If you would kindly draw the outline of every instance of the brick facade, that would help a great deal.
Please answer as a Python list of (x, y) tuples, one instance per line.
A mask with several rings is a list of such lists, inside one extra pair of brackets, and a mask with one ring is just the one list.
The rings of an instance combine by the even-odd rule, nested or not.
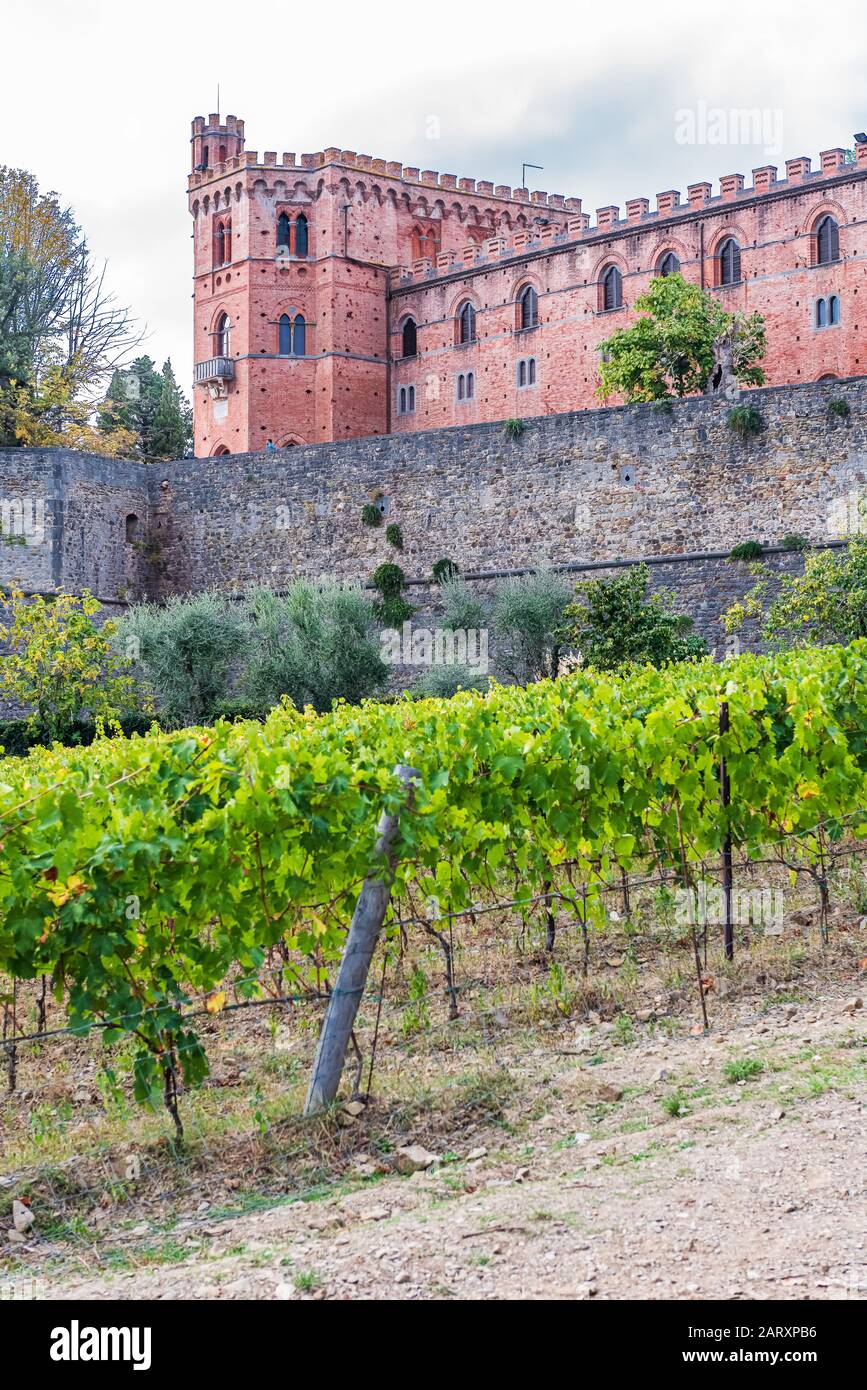
[[(243, 121), (214, 115), (194, 120), (189, 199), (195, 225), (195, 372), (195, 451), (198, 456), (255, 450), (271, 439), (280, 447), (593, 408), (597, 402), (599, 343), (632, 320), (631, 306), (671, 253), (685, 277), (714, 291), (728, 310), (761, 311), (767, 320), (766, 378), (771, 385), (867, 373), (867, 144), (857, 143), (853, 164), (842, 149), (823, 150), (816, 170), (807, 156), (787, 160), (784, 179), (772, 165), (753, 170), (751, 187), (741, 174), (723, 175), (716, 197), (709, 182), (659, 193), (653, 212), (646, 196), (597, 210), (595, 225), (577, 199), (461, 178), (332, 148), (304, 155), (246, 152)], [(817, 230), (826, 215), (838, 225), (832, 258), (821, 264)], [(739, 275), (723, 286), (722, 244), (733, 237), (740, 252)], [(620, 273), (622, 307), (605, 308), (604, 280), (612, 266)], [(460, 343), (459, 312), (469, 302), (476, 316), (470, 342)], [(521, 295), (530, 286), (535, 293), (534, 327), (522, 328)], [(403, 328), (410, 318), (416, 327), (416, 351), (407, 356)], [(304, 320), (303, 352), (293, 348), (292, 324)], [(224, 351), (230, 362), (225, 377), (207, 376)], [(218, 333), (224, 314), (230, 328), (228, 343)]]

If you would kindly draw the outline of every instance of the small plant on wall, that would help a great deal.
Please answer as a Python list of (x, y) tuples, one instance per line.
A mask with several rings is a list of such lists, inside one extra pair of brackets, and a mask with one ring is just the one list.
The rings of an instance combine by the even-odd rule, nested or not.
[(369, 502), (362, 507), (361, 518), (364, 525), (373, 528), (379, 527), (382, 523), (382, 514), (379, 507), (375, 503)]
[(435, 562), (432, 567), (432, 578), (434, 583), (441, 585), (449, 580), (454, 578), (460, 573), (459, 566), (453, 561), (447, 557), (442, 557)]
[(524, 430), (524, 425), (522, 420), (518, 418), (510, 418), (504, 421), (503, 429), (507, 438), (514, 439), (519, 439)]
[(763, 555), (763, 546), (758, 542), (751, 540), (739, 544), (732, 548), (728, 558), (735, 561), (752, 562), (761, 559)]
[(728, 419), (729, 427), (744, 440), (761, 432), (763, 425), (763, 420), (758, 410), (753, 405), (741, 405), (733, 407), (729, 412)]
[(403, 551), (403, 538), (400, 526), (396, 523), (391, 523), (386, 526), (385, 537), (389, 544), (399, 551)]
[(828, 411), (831, 415), (844, 420), (848, 419), (851, 413), (850, 406), (846, 400), (839, 398), (835, 398), (828, 402)]
[(385, 626), (398, 627), (411, 616), (415, 609), (403, 598), (403, 590), (405, 583), (405, 575), (401, 567), (391, 562), (386, 562), (377, 567), (371, 577), (371, 583), (379, 592), (380, 598), (375, 607), (376, 616)]

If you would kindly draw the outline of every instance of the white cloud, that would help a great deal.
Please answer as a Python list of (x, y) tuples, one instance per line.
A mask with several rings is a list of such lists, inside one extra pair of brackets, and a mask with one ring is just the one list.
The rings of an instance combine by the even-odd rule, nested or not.
[[(545, 165), (531, 185), (583, 198), (587, 210), (698, 180), (766, 163), (762, 149), (679, 145), (675, 139), (675, 111), (703, 100), (709, 107), (769, 109), (783, 114), (783, 158), (851, 142), (852, 132), (867, 125), (861, 82), (867, 43), (859, 8), (850, 0), (835, 5), (833, 25), (818, 23), (814, 2), (734, 0), (695, 15), (673, 0), (578, 8), (506, 3), (470, 6), (463, 0), (442, 0), (432, 7), (397, 4), (296, 7), (270, 0), (252, 7), (216, 0), (204, 6), (153, 0), (147, 7), (93, 0), (32, 0), (27, 9), (4, 0), (0, 4), (5, 63), (0, 99), (4, 162), (29, 168), (75, 208), (97, 254), (108, 259), (110, 286), (149, 325), (148, 351), (160, 362), (170, 353), (183, 383), (191, 378), (191, 251), (185, 187), (190, 119), (215, 109), (219, 81), (222, 110), (245, 118), (249, 148), (306, 151), (333, 144), (427, 167), (518, 185), (522, 160)], [(426, 122), (432, 114), (440, 121), (440, 139), (428, 140)]]

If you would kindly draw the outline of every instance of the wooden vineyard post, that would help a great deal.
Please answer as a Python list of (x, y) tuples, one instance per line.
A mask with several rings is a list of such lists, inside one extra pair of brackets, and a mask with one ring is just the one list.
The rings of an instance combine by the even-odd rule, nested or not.
[[(378, 828), (377, 859), (384, 861), (382, 868), (365, 878), (354, 910), (335, 984), (329, 999), (315, 1055), (304, 1111), (305, 1117), (318, 1113), (334, 1100), (337, 1093), (352, 1032), (367, 980), (370, 965), (391, 895), (391, 877), (395, 864), (394, 849), (399, 817), (383, 812)], [(412, 784), (420, 777), (417, 769), (398, 764), (394, 773), (409, 790), (407, 805), (411, 804)]]
[[(734, 948), (732, 909), (732, 844), (730, 831), (727, 827), (723, 848), (723, 890), (725, 915), (724, 932), (725, 955), (728, 960), (733, 960)], [(730, 804), (730, 782), (726, 766), (725, 757), (720, 757), (721, 804), (726, 812)], [(720, 708), (719, 731), (722, 736), (729, 731), (729, 707), (727, 702), (722, 702)]]

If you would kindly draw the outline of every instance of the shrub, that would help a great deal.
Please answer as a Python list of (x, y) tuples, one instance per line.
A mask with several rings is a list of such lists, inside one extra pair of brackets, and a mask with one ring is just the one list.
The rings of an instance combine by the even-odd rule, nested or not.
[(387, 673), (374, 632), (374, 605), (358, 590), (330, 582), (318, 586), (299, 579), (281, 596), (264, 587), (253, 590), (245, 601), (244, 615), (250, 627), (251, 641), (241, 685), (249, 709), (263, 713), (287, 696), (299, 709), (310, 703), (318, 712), (329, 710), (336, 699), (356, 702), (377, 693), (384, 684)]
[(802, 646), (806, 643), (848, 643), (859, 637), (867, 637), (867, 537), (853, 534), (846, 549), (839, 551), (810, 549), (805, 553), (803, 574), (774, 576), (772, 588), (770, 575), (757, 570), (757, 581), (753, 589), (722, 616), (727, 633), (738, 632), (748, 618), (758, 622), (763, 642), (772, 647)]
[(387, 627), (398, 627), (411, 616), (415, 610), (405, 600), (402, 593), (405, 582), (405, 575), (401, 567), (392, 562), (385, 562), (376, 568), (371, 578), (372, 586), (379, 591), (380, 597), (374, 607), (375, 616)]
[(517, 418), (509, 418), (504, 421), (503, 430), (507, 438), (514, 439), (519, 439), (524, 430), (524, 425), (522, 420)]
[(0, 694), (31, 711), (26, 722), (34, 742), (66, 741), (77, 724), (83, 720), (115, 724), (121, 715), (135, 709), (137, 691), (122, 652), (114, 647), (118, 624), (110, 619), (101, 625), (94, 621), (102, 606), (87, 590), (80, 598), (63, 593), (50, 600), (14, 589), (8, 596), (0, 589), (0, 607), (8, 612), (8, 623), (0, 623), (0, 641), (7, 647), (0, 663)]
[(164, 607), (146, 603), (134, 607), (120, 625), (117, 638), (121, 650), (128, 650), (128, 639), (136, 639), (138, 644), (138, 662), (154, 694), (162, 723), (169, 727), (202, 722), (211, 718), (219, 702), (229, 695), (232, 667), (244, 649), (246, 638), (243, 616), (238, 605), (218, 593), (207, 591), (193, 597), (172, 597)]
[(734, 407), (729, 411), (727, 419), (730, 428), (744, 440), (759, 433), (763, 428), (763, 419), (756, 407), (749, 405), (739, 405)]
[(489, 684), (489, 677), (467, 666), (440, 664), (430, 666), (413, 685), (411, 693), (415, 696), (426, 697), (449, 698), (461, 690), (487, 691)]
[[(25, 756), (32, 748), (44, 745), (45, 741), (32, 728), (27, 719), (0, 720), (0, 745), (6, 757)], [(121, 735), (145, 734), (156, 725), (153, 715), (141, 712), (132, 712), (121, 715), (111, 729), (116, 738), (118, 728)], [(85, 720), (77, 722), (67, 729), (65, 736), (57, 741), (72, 747), (86, 747), (95, 741), (99, 730), (94, 723)]]
[(446, 557), (442, 557), (435, 562), (432, 567), (432, 581), (438, 585), (442, 585), (446, 580), (456, 577), (459, 573), (459, 566), (450, 559)]
[(739, 544), (733, 547), (729, 554), (728, 559), (734, 561), (752, 562), (761, 559), (764, 553), (764, 548), (761, 543), (751, 540)]
[(673, 416), (673, 403), (670, 398), (664, 397), (653, 402), (651, 407), (654, 413), (663, 416)]
[(498, 587), (492, 610), (493, 625), (497, 639), (497, 658), (504, 671), (521, 684), (556, 674), (561, 646), (561, 629), (565, 611), (573, 595), (572, 585), (548, 568), (541, 568), (531, 574), (505, 580)]
[(810, 543), (808, 539), (797, 533), (788, 533), (783, 538), (781, 543), (784, 550), (789, 551), (798, 552), (806, 550), (810, 548)]
[(828, 412), (833, 415), (841, 419), (849, 419), (851, 412), (850, 404), (845, 400), (841, 398), (834, 398), (828, 402)]
[(396, 523), (391, 523), (386, 526), (385, 535), (387, 542), (399, 551), (403, 551), (403, 538), (400, 526)]
[(367, 503), (362, 507), (361, 517), (363, 524), (369, 527), (374, 528), (381, 526), (382, 522), (382, 514), (379, 507), (374, 503)]
[(657, 593), (648, 598), (649, 569), (645, 563), (628, 568), (614, 579), (587, 581), (578, 587), (584, 601), (567, 608), (564, 641), (580, 652), (583, 664), (606, 672), (633, 662), (661, 666), (670, 662), (697, 659), (707, 654), (706, 643), (692, 631), (692, 619), (674, 612), (669, 594)]
[(484, 603), (473, 591), (465, 580), (459, 577), (447, 579), (441, 586), (441, 598), (444, 610), (443, 626), (452, 630), (474, 630), (484, 627), (488, 620), (488, 612)]

